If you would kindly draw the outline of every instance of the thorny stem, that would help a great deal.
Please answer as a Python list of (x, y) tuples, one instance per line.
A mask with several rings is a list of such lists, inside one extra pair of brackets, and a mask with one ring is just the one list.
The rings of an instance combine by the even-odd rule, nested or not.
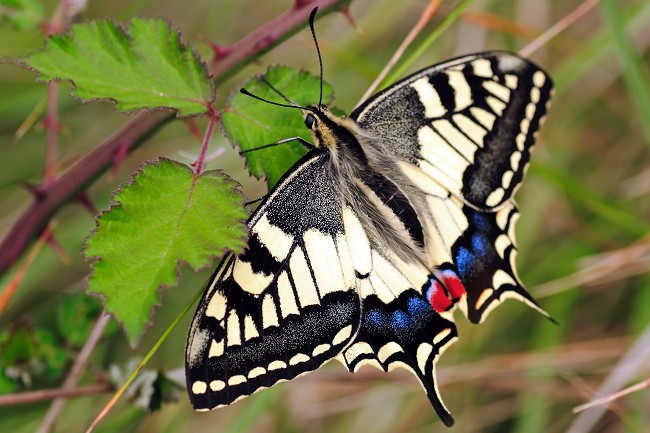
[(47, 114), (44, 121), (46, 132), (46, 149), (45, 168), (43, 184), (46, 187), (54, 181), (56, 176), (57, 143), (58, 131), (59, 133), (58, 114), (58, 84), (54, 82), (49, 83), (48, 93)]
[(7, 270), (20, 256), (29, 243), (42, 232), (56, 211), (68, 201), (74, 198), (90, 184), (104, 171), (111, 166), (114, 157), (125, 143), (133, 149), (172, 117), (170, 113), (160, 111), (137, 115), (134, 119), (79, 161), (72, 168), (56, 179), (31, 203), (14, 224), (0, 246), (0, 274)]
[[(43, 197), (36, 198), (12, 226), (0, 245), (0, 276), (16, 262), (30, 242), (37, 238), (57, 210), (64, 204), (73, 199), (112, 165), (115, 157), (123, 146), (127, 146), (132, 151), (173, 117), (169, 112), (155, 111), (138, 115), (112, 136), (108, 138), (90, 153), (79, 161), (65, 173), (51, 182), (44, 190)], [(244, 66), (303, 27), (312, 8), (318, 6), (322, 16), (327, 12), (348, 4), (351, 0), (315, 0), (311, 2), (300, 1), (290, 9), (265, 25), (232, 45), (218, 62), (210, 65), (210, 71), (214, 79), (223, 80), (233, 75)]]
[(311, 10), (317, 6), (320, 10), (317, 18), (321, 18), (331, 11), (340, 9), (351, 2), (351, 0), (315, 0), (311, 1), (297, 0), (291, 9), (266, 24), (239, 41), (224, 49), (222, 55), (210, 67), (212, 75), (218, 82), (227, 79), (244, 66), (294, 34), (305, 26)]
[[(58, 108), (58, 93), (59, 85), (55, 82), (48, 83), (47, 112), (44, 122), (46, 131), (46, 151), (45, 166), (43, 182), (43, 187), (46, 187), (54, 181), (57, 175), (57, 169), (56, 165), (58, 144), (57, 141), (59, 131)], [(66, 18), (72, 18), (82, 10), (74, 7), (73, 8), (69, 0), (60, 0), (50, 20), (45, 29), (46, 36), (49, 37), (66, 29)]]

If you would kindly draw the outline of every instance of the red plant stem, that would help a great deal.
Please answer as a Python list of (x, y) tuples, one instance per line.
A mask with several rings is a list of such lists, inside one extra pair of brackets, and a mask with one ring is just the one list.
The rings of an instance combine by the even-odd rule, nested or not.
[[(64, 204), (73, 199), (112, 165), (115, 156), (121, 146), (128, 144), (129, 153), (174, 116), (169, 112), (155, 111), (138, 115), (120, 130), (100, 144), (98, 147), (50, 184), (42, 197), (37, 198), (14, 223), (0, 245), (0, 275), (4, 274), (16, 261), (31, 242), (38, 237), (56, 211)], [(326, 12), (347, 5), (351, 0), (317, 0), (310, 3), (303, 1), (264, 26), (235, 43), (219, 62), (209, 67), (213, 78), (224, 79), (233, 75), (244, 66), (303, 27), (313, 6), (318, 5), (321, 18)]]
[(3, 395), (0, 396), (0, 407), (3, 406), (32, 403), (40, 401), (52, 400), (58, 398), (67, 398), (90, 395), (114, 391), (114, 387), (109, 384), (97, 384), (95, 385), (88, 385), (75, 388), (61, 389), (63, 388), (41, 390), (31, 391), (19, 393)]
[(209, 105), (209, 121), (201, 147), (199, 156), (194, 164), (194, 172), (197, 176), (201, 174), (203, 170), (203, 167), (208, 148), (214, 134), (215, 127), (217, 122), (219, 118), (219, 115), (213, 105)]
[(56, 220), (51, 220), (51, 221), (40, 236), (38, 240), (28, 253), (25, 260), (21, 264), (15, 274), (9, 282), (0, 292), (0, 316), (2, 314), (9, 304), (19, 286), (23, 280), (28, 268), (29, 268), (41, 250), (42, 246), (46, 244), (51, 237), (54, 228), (57, 224)]

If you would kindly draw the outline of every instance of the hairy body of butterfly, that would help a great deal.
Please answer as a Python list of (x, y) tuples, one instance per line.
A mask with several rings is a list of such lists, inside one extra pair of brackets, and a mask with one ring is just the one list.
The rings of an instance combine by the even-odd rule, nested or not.
[(365, 363), (388, 371), (399, 366), (415, 373), (444, 424), (452, 425), (453, 419), (439, 397), (434, 368), (440, 354), (458, 337), (452, 314), (456, 305), (476, 324), (505, 298), (515, 297), (546, 315), (522, 286), (515, 272), (514, 224), (518, 215), (512, 198), (525, 173), (536, 134), (548, 107), (552, 86), (550, 78), (535, 65), (512, 54), (495, 52), (465, 56), (419, 71), (368, 99), (347, 118), (335, 117), (322, 105), (306, 109), (305, 123), (313, 134), (315, 145), (276, 185), (249, 220), (250, 241), (247, 251), (238, 257), (227, 255), (215, 273), (193, 319), (186, 349), (187, 384), (192, 404), (199, 411), (227, 405), (258, 390), (309, 372), (336, 356), (352, 373)]

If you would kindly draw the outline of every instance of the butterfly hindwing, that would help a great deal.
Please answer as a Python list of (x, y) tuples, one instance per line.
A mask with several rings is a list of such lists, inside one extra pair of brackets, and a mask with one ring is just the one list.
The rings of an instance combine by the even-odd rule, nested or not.
[(343, 215), (339, 199), (323, 165), (326, 154), (316, 149), (303, 158), (284, 178), (254, 214), (249, 223), (250, 238), (247, 251), (239, 257), (230, 256), (224, 259), (199, 305), (191, 327), (186, 350), (187, 383), (191, 401), (196, 409), (208, 409), (229, 404), (258, 390), (316, 369), (341, 351), (355, 335), (359, 326), (360, 304), (354, 285), (354, 273), (343, 231)]
[(537, 131), (546, 112), (552, 89), (551, 79), (533, 63), (510, 53), (491, 52), (460, 57), (420, 71), (376, 94), (356, 109), (350, 117), (357, 121), (362, 130), (409, 166), (404, 169), (415, 184), (426, 189), (430, 181), (439, 184), (474, 208), (488, 210), (497, 208), (511, 198), (523, 179)]
[(358, 284), (362, 299), (363, 311), (359, 332), (353, 342), (338, 358), (352, 372), (356, 372), (362, 365), (371, 365), (386, 371), (401, 367), (414, 374), (419, 380), (435, 410), (446, 425), (453, 425), (453, 418), (440, 398), (435, 375), (435, 365), (441, 353), (457, 339), (457, 333), (455, 324), (435, 311), (424, 295), (434, 279), (425, 268), (415, 265), (408, 265), (395, 256), (374, 251), (373, 256), (373, 269), (369, 276)]
[(514, 203), (510, 202), (504, 205), (497, 212), (484, 212), (471, 208), (454, 197), (441, 198), (429, 197), (428, 202), (433, 216), (435, 229), (428, 243), (437, 251), (436, 260), (437, 268), (434, 273), (440, 282), (457, 302), (470, 321), (474, 323), (481, 323), (497, 305), (508, 298), (518, 299), (548, 317), (523, 286), (517, 275), (515, 264), (517, 250), (514, 235), (516, 222), (519, 215)]

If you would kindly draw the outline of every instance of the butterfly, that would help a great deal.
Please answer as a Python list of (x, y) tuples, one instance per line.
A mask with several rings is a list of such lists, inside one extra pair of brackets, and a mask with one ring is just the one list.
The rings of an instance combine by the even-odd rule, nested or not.
[(201, 411), (227, 405), (257, 391), (317, 369), (331, 359), (338, 359), (353, 373), (366, 364), (388, 371), (401, 366), (416, 375), (441, 420), (450, 427), (454, 420), (439, 395), (434, 368), (442, 352), (458, 338), (453, 313), (457, 306), (472, 323), (482, 322), (491, 310), (507, 298), (516, 298), (549, 317), (523, 287), (516, 273), (514, 226), (519, 214), (512, 197), (522, 182), (540, 126), (546, 114), (552, 91), (552, 79), (534, 63), (507, 52), (486, 52), (459, 57), (418, 71), (369, 98), (346, 117), (335, 116), (322, 104), (303, 107), (305, 125), (315, 140), (307, 154), (294, 164), (259, 205), (248, 221), (249, 243), (244, 254), (226, 256), (213, 275), (194, 316), (186, 345), (186, 378), (191, 405)]

